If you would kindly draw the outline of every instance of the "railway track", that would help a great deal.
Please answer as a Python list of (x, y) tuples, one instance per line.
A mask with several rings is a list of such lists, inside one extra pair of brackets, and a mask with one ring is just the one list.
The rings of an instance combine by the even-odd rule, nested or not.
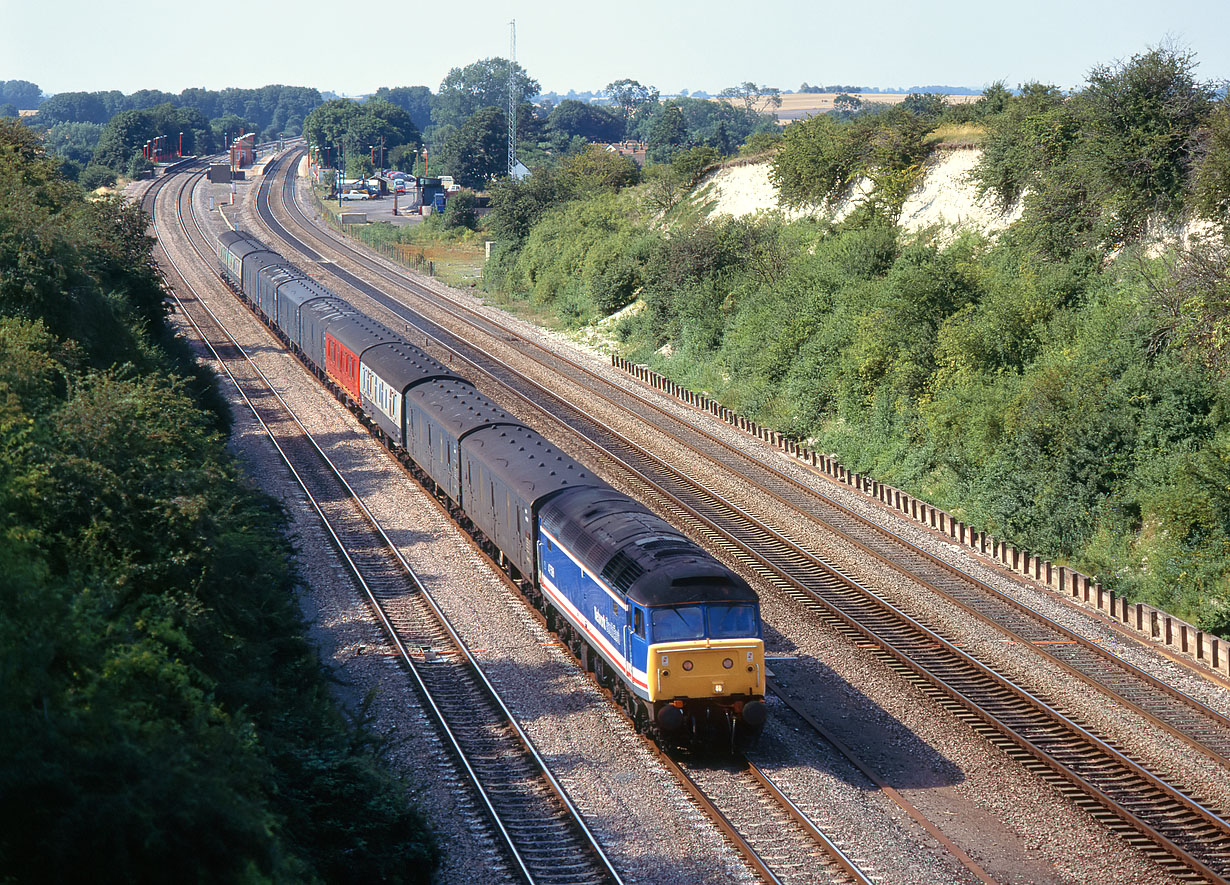
[[(579, 813), (418, 578), (376, 520), (292, 411), (181, 273), (177, 305), (198, 332), (271, 439), (326, 528), (355, 581), (359, 584), (423, 699), (436, 718), (445, 744), (450, 746), (472, 789), (474, 803), (484, 811), (490, 832), (474, 834), (501, 847), (491, 874), (498, 878), (538, 883), (622, 881)], [(190, 208), (183, 210), (198, 174), (181, 176), (174, 196), (177, 231), (158, 230), (160, 239), (181, 239), (211, 266), (208, 238), (195, 224)], [(152, 208), (160, 187), (146, 195)]]
[(678, 761), (664, 755), (665, 762), (697, 802), (710, 806), (727, 838), (736, 843), (766, 881), (788, 885), (820, 885), (838, 882), (871, 885), (875, 880), (861, 867), (797, 805), (754, 763), (745, 758), (714, 762)]
[[(1096, 805), (1119, 831), (1140, 834), (1160, 849), (1153, 852), (1171, 868), (1222, 882), (1230, 869), (1223, 849), (1227, 834), (1223, 812), (1168, 785), (1079, 722), (1013, 686), (900, 609), (889, 605), (829, 568), (785, 536), (657, 461), (627, 441), (616, 442), (600, 419), (586, 416), (558, 398), (544, 410), (562, 425), (581, 426), (586, 437), (614, 454), (605, 457), (622, 472), (637, 475), (645, 497), (678, 517), (696, 533), (768, 581), (812, 604), (820, 604), (829, 618), (874, 643), (904, 669), (990, 733), (1017, 756), (1080, 789), (1087, 805)], [(1186, 739), (1214, 759), (1226, 759), (1224, 721), (1185, 698), (1175, 696), (1158, 703), (1165, 686), (1058, 631), (1019, 607), (997, 602), (990, 616), (981, 597), (962, 602), (996, 623), (1019, 621), (1017, 638), (1036, 647), (1045, 642), (1077, 645), (1090, 660), (1073, 663), (1066, 647), (1055, 659), (1074, 672), (1106, 670), (1101, 688)], [(512, 386), (518, 373), (495, 363), (437, 324), (410, 316), (356, 276), (342, 270), (343, 280), (379, 300), (390, 310)], [(963, 579), (951, 588), (952, 570), (936, 568), (936, 560), (889, 539), (899, 550), (886, 554), (887, 560), (915, 557), (906, 572), (957, 599), (974, 583)], [(837, 531), (854, 538), (856, 528), (838, 508), (831, 519)], [(474, 322), (505, 342), (511, 336), (484, 317)], [(552, 400), (540, 389), (532, 395), (536, 410)], [(816, 506), (818, 496), (812, 494), (793, 510)], [(575, 365), (565, 368), (571, 380), (581, 374)], [(518, 342), (517, 352), (536, 349), (531, 343)], [(864, 549), (885, 544), (883, 536), (865, 544)], [(322, 257), (307, 245), (307, 254)]]
[[(672, 446), (698, 456), (692, 469), (671, 466), (702, 487), (713, 470), (733, 470), (789, 517), (774, 524), (774, 528), (798, 547), (807, 547), (797, 526), (806, 524), (823, 530), (987, 624), (1044, 655), (1076, 679), (1110, 695), (1219, 764), (1230, 764), (1230, 719), (1012, 597), (1005, 594), (795, 479), (770, 461), (754, 457), (652, 400), (613, 385), (590, 367), (520, 337), (510, 343), (545, 371), (582, 387), (582, 396), (594, 398), (649, 422)], [(478, 328), (493, 339), (509, 341), (509, 331), (483, 314), (452, 302), (442, 305), (437, 295), (412, 284), (408, 287), (439, 305), (458, 321)], [(483, 369), (479, 351), (450, 339), (450, 333), (433, 321), (419, 317), (414, 325)], [(284, 212), (295, 211), (284, 184), (282, 191)], [(406, 280), (390, 279), (398, 285), (407, 286)], [(300, 214), (302, 228), (307, 229), (307, 219)], [(503, 382), (516, 375), (500, 374)]]
[[(737, 798), (742, 812), (740, 825), (733, 825), (707, 790), (697, 787), (697, 779), (707, 768), (695, 768), (689, 774), (681, 764), (658, 750), (658, 758), (685, 786), (697, 806), (710, 818), (744, 858), (766, 881), (774, 883), (866, 883), (870, 881), (850, 858), (775, 787), (767, 775), (759, 773), (753, 764), (744, 760), (737, 780), (726, 784), (724, 805)], [(739, 834), (744, 830), (768, 834), (778, 829), (780, 824), (792, 838), (779, 835), (758, 849)], [(710, 774), (711, 785), (719, 775)]]

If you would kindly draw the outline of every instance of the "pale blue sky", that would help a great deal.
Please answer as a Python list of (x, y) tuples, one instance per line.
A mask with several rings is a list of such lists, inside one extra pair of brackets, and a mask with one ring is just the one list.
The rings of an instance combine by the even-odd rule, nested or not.
[[(509, 53), (509, 20), (517, 22), (517, 59), (546, 91), (595, 90), (626, 76), (670, 94), (684, 88), (712, 92), (748, 80), (793, 91), (803, 82), (903, 87), (938, 84), (980, 87), (1002, 78), (1011, 86), (1034, 79), (1071, 89), (1083, 84), (1090, 67), (1127, 58), (1168, 38), (1196, 52), (1201, 79), (1230, 79), (1230, 3), (1225, 0), (1042, 0), (1013, 4), (967, 0), (925, 5), (894, 0), (871, 3), (788, 2), (784, 0), (634, 3), (539, 2), (498, 4), (484, 0), (447, 4), (368, 4), (280, 0), (204, 5), (117, 2), (113, 0), (0, 0), (0, 79), (32, 80), (46, 92), (155, 89), (176, 93), (187, 87), (254, 87), (274, 83), (309, 86), (355, 96), (383, 86), (425, 85), (435, 91), (450, 68)], [(225, 10), (236, 12), (231, 22), (220, 20)]]

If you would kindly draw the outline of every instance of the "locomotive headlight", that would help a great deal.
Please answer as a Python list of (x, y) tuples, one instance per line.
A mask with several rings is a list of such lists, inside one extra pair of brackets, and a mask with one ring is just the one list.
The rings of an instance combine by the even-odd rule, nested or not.
[(693, 668), (693, 663), (689, 660), (685, 660), (682, 664), (682, 668), (686, 671), (691, 671)]
[(733, 666), (733, 660), (730, 658), (725, 658), (722, 662), (723, 668), (727, 669), (731, 669)]

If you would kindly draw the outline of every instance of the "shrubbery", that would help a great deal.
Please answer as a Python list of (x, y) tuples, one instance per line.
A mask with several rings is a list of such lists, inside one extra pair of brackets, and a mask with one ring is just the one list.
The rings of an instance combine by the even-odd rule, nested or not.
[[(1218, 119), (1213, 113), (1213, 87), (1194, 78), (1196, 63), (1191, 54), (1163, 46), (1132, 57), (1128, 62), (1093, 68), (1087, 88), (1067, 98), (1048, 85), (1028, 84), (1018, 96), (1005, 100), (1002, 113), (986, 118), (989, 131), (985, 154), (975, 173), (984, 190), (996, 194), (1006, 206), (1025, 194), (1025, 227), (1034, 250), (1043, 257), (1064, 258), (1083, 249), (1123, 246), (1142, 236), (1150, 220), (1180, 218), (1194, 186), (1206, 211), (1214, 210), (1226, 187), (1219, 172)], [(1198, 172), (1202, 143), (1207, 146), (1203, 172)], [(1202, 181), (1211, 189), (1199, 190)]]
[(878, 112), (860, 115), (844, 123), (826, 115), (819, 115), (789, 127), (774, 158), (771, 175), (784, 205), (791, 207), (830, 206), (847, 195), (854, 184), (863, 177), (870, 178), (874, 197), (865, 210), (895, 223), (905, 198), (919, 178), (921, 165), (931, 149), (923, 142), (931, 127), (928, 119), (899, 106)]
[(0, 272), (0, 606), (0, 879), (7, 881), (431, 881), (434, 845), (406, 790), (382, 769), (371, 737), (334, 709), (314, 651), (303, 639), (290, 554), (277, 504), (250, 490), (226, 452), (223, 415), (203, 407), (217, 392), (164, 324), (164, 294), (140, 207), (111, 199), (87, 201), (81, 188), (61, 181), (29, 129), (0, 120)]

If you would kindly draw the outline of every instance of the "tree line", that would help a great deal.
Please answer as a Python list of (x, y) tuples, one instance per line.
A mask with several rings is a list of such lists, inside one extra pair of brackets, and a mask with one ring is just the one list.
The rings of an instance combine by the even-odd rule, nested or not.
[(280, 507), (246, 482), (225, 446), (229, 414), (210, 377), (169, 329), (162, 281), (141, 207), (115, 198), (87, 199), (81, 187), (63, 178), (34, 131), (11, 119), (0, 124), (0, 392), (0, 656), (0, 881), (160, 881), (431, 881), (437, 853), (424, 817), (381, 760), (386, 748), (361, 723), (339, 712), (304, 628), (295, 597), (298, 581)]
[(511, 80), (519, 137), (519, 155), (527, 166), (539, 165), (593, 143), (632, 139), (649, 143), (657, 162), (666, 162), (676, 153), (703, 143), (728, 154), (753, 133), (772, 130), (771, 109), (780, 102), (779, 90), (749, 82), (722, 91), (727, 102), (713, 102), (688, 96), (662, 101), (657, 90), (629, 78), (608, 83), (601, 103), (564, 98), (556, 104), (536, 100), (541, 86), (521, 67), (496, 56), (451, 69), (435, 91), (426, 86), (382, 87), (363, 99), (325, 99), (316, 89), (276, 85), (252, 89), (185, 89), (177, 95), (149, 88), (126, 95), (118, 91), (66, 92), (43, 98), (36, 84), (8, 80), (4, 94), (39, 111), (23, 122), (42, 133), (50, 150), (61, 159), (61, 174), (92, 189), (123, 176), (135, 177), (151, 167), (143, 146), (157, 137), (185, 155), (219, 153), (239, 133), (255, 132), (261, 140), (305, 134), (332, 164), (340, 147), (350, 177), (369, 174), (378, 166), (410, 169), (423, 149), (438, 172), (447, 172), (469, 187), (480, 188), (507, 172), (508, 95)]
[(731, 153), (752, 134), (772, 131), (776, 125), (768, 112), (780, 98), (777, 90), (747, 82), (724, 91), (731, 102), (716, 102), (690, 97), (661, 100), (658, 90), (632, 79), (617, 80), (605, 86), (602, 103), (566, 98), (555, 104), (539, 100), (540, 84), (519, 65), (497, 56), (451, 69), (434, 94), (427, 86), (379, 88), (364, 105), (337, 99), (317, 108), (304, 130), (311, 142), (336, 154), (336, 146), (342, 145), (349, 177), (367, 174), (380, 162), (372, 158), (373, 124), (362, 108), (376, 104), (377, 114), (387, 116), (386, 103), (405, 111), (416, 131), (398, 129), (408, 141), (397, 144), (387, 142), (389, 165), (409, 171), (420, 148), (427, 149), (430, 170), (450, 174), (467, 188), (485, 188), (507, 174), (508, 102), (511, 81), (518, 136), (518, 157), (528, 168), (549, 167), (561, 158), (584, 152), (588, 145), (631, 139), (648, 143), (655, 162), (667, 162), (677, 153), (703, 144), (722, 154)]
[[(229, 89), (218, 91), (190, 88), (177, 95), (147, 88), (127, 95), (115, 90), (59, 93), (33, 103), (39, 113), (22, 119), (25, 124), (43, 134), (48, 149), (61, 159), (60, 174), (91, 189), (113, 183), (121, 176), (135, 177), (152, 167), (143, 146), (160, 136), (170, 151), (187, 155), (213, 154), (225, 150), (230, 141), (242, 133), (255, 132), (262, 140), (301, 134), (304, 117), (323, 100), (315, 88), (272, 85), (254, 89)], [(29, 84), (37, 94), (39, 87)]]

